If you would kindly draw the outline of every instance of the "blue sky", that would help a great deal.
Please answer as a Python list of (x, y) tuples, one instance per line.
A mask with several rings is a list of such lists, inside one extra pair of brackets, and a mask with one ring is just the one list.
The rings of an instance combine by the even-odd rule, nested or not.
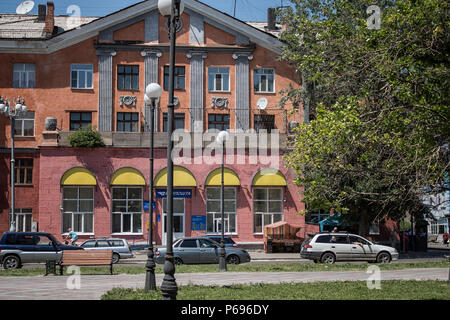
[[(80, 7), (81, 12), (81, 16), (92, 16), (101, 17), (142, 1), (143, 0), (54, 0), (56, 15), (72, 15), (72, 12), (67, 12), (69, 6), (76, 5)], [(267, 8), (288, 4), (288, 0), (236, 0), (236, 18), (245, 21), (267, 21)], [(223, 12), (233, 16), (234, 6), (235, 0), (202, 0), (200, 1)], [(17, 7), (23, 0), (0, 0), (0, 13), (15, 13)], [(30, 14), (37, 14), (37, 8), (39, 4), (46, 4), (47, 0), (34, 0), (35, 5)]]

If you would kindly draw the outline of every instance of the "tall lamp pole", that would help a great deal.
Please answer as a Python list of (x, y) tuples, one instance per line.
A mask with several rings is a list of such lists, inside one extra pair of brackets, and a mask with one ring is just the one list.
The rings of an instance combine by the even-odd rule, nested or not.
[(224, 233), (224, 163), (225, 147), (225, 143), (228, 139), (229, 135), (227, 131), (220, 131), (216, 138), (216, 141), (221, 144), (222, 148), (222, 154), (221, 177), (221, 241), (220, 246), (219, 267), (219, 271), (227, 271), (227, 268), (225, 256)]
[[(11, 103), (7, 98), (0, 97), (0, 114), (3, 113), (11, 119), (11, 167), (10, 165), (11, 173), (11, 216), (10, 231), (14, 232), (16, 230), (15, 225), (15, 167), (14, 145), (15, 143), (15, 118), (26, 113), (27, 109), (25, 105), (25, 100), (19, 96), (17, 99), (15, 98), (10, 99)], [(13, 109), (12, 105), (15, 105)]]
[(165, 276), (161, 285), (161, 289), (163, 300), (176, 300), (178, 289), (175, 278), (175, 267), (173, 253), (173, 167), (172, 152), (173, 146), (172, 137), (174, 125), (174, 78), (175, 58), (176, 36), (176, 26), (182, 12), (183, 12), (184, 6), (181, 0), (158, 0), (158, 9), (163, 16), (168, 18), (169, 24), (170, 51), (169, 62), (169, 85), (168, 116), (168, 136), (167, 159), (167, 228), (166, 251), (164, 269)]
[(146, 88), (144, 99), (146, 105), (150, 105), (149, 123), (150, 129), (150, 164), (149, 187), (149, 246), (147, 254), (146, 272), (145, 287), (145, 292), (149, 292), (151, 290), (156, 290), (155, 267), (153, 244), (153, 180), (154, 148), (154, 112), (157, 101), (160, 97), (162, 92), (160, 85), (156, 83), (150, 83)]

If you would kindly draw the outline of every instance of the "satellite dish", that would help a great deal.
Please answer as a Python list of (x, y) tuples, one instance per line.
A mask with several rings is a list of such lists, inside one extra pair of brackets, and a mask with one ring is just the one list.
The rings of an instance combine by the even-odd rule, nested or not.
[(257, 102), (257, 106), (259, 110), (264, 110), (267, 106), (268, 102), (266, 98), (259, 98)]
[(19, 14), (26, 14), (32, 10), (34, 6), (34, 2), (32, 1), (25, 1), (21, 3), (20, 3), (18, 7), (16, 9), (16, 13)]

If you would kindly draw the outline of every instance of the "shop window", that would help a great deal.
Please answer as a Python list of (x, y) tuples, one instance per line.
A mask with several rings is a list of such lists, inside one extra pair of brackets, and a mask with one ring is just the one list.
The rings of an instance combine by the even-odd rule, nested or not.
[(69, 186), (71, 187), (63, 187), (63, 228), (62, 233), (66, 233), (69, 227), (75, 232), (80, 233), (93, 233), (94, 195), (94, 187)]
[(112, 192), (112, 233), (142, 233), (142, 187), (113, 187)]
[(283, 204), (282, 195), (283, 193), (281, 188), (253, 188), (253, 201), (254, 223), (254, 233), (263, 233), (263, 229), (265, 225), (272, 224), (276, 222), (282, 221), (283, 215)]
[[(213, 234), (214, 233), (222, 233), (221, 204), (221, 187), (208, 187), (206, 190), (206, 195), (207, 201), (206, 205), (207, 209), (207, 233)], [(224, 233), (236, 233), (236, 187), (224, 187)]]

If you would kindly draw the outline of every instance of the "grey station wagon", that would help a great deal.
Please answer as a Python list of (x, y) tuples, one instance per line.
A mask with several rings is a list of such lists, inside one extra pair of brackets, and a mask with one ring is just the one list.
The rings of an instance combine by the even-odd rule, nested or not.
[(125, 239), (115, 238), (98, 238), (94, 239), (87, 240), (80, 245), (84, 250), (113, 250), (113, 263), (117, 263), (120, 259), (124, 259), (133, 258), (134, 256), (130, 247)]
[[(175, 264), (213, 264), (219, 262), (220, 250), (220, 244), (212, 240), (202, 237), (195, 237), (191, 238), (181, 238), (176, 240), (173, 245), (173, 249)], [(250, 262), (251, 258), (247, 251), (238, 248), (230, 247), (225, 247), (225, 259), (228, 264), (236, 264)], [(166, 249), (162, 248), (156, 251), (156, 262), (162, 264), (165, 262), (165, 257)]]
[(393, 260), (397, 260), (399, 255), (396, 249), (392, 247), (374, 244), (361, 236), (353, 234), (341, 233), (318, 233), (305, 240), (302, 244), (300, 253), (300, 257), (313, 260), (315, 262), (328, 263), (332, 264), (336, 261), (354, 261), (356, 260), (383, 263), (388, 263)]

